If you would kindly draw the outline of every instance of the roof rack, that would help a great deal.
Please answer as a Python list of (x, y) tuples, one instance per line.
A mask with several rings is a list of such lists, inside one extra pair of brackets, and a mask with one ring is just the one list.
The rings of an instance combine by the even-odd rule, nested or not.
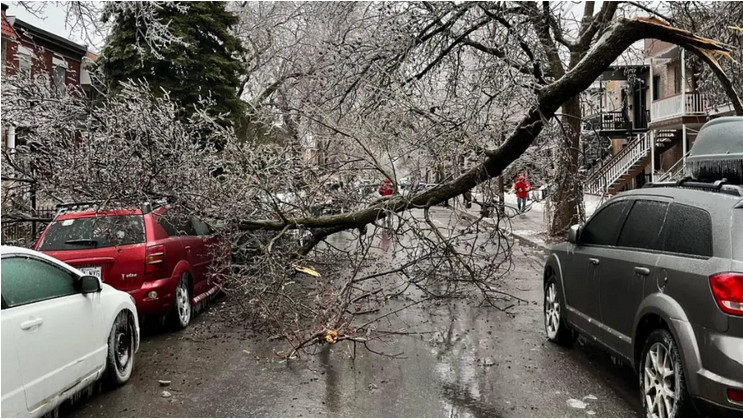
[(141, 209), (144, 215), (145, 214), (149, 213), (156, 209), (164, 206), (168, 204), (168, 202), (167, 198), (161, 198), (155, 200), (149, 201), (142, 204)]
[(690, 177), (685, 177), (675, 182), (667, 182), (649, 183), (644, 185), (643, 188), (668, 187), (682, 187), (694, 189), (713, 191), (727, 194), (735, 196), (739, 196), (743, 197), (743, 185), (728, 184), (725, 178), (711, 182), (696, 180)]
[(69, 203), (61, 203), (56, 205), (55, 207), (57, 210), (57, 215), (70, 211), (81, 211), (83, 210), (99, 204), (99, 202), (71, 202)]
[[(101, 201), (91, 201), (89, 202), (79, 202), (61, 203), (56, 205), (57, 215), (59, 215), (68, 212), (81, 211), (86, 210), (101, 204)], [(167, 198), (162, 198), (142, 203), (140, 207), (143, 214), (146, 214), (156, 209), (168, 204)]]

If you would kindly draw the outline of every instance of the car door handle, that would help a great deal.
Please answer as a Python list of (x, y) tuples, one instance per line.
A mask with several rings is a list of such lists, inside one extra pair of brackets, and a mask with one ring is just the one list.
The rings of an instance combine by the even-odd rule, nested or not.
[(636, 266), (634, 269), (635, 273), (640, 274), (638, 275), (648, 276), (650, 273), (650, 269), (645, 267)]
[(599, 259), (595, 258), (588, 258), (589, 262), (593, 265), (599, 265), (600, 262)]
[(39, 318), (33, 318), (33, 319), (23, 322), (20, 326), (22, 330), (28, 330), (41, 325), (43, 323), (43, 319)]
[(185, 246), (184, 249), (188, 252), (192, 251), (191, 250), (191, 246)]

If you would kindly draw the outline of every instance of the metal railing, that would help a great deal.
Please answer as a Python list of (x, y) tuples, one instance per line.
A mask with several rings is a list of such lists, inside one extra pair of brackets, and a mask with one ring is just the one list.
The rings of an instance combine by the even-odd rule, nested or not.
[(12, 211), (3, 214), (2, 226), (0, 238), (0, 242), (4, 245), (14, 245), (24, 247), (31, 247), (47, 225), (54, 217), (57, 211), (55, 207), (40, 207), (23, 214)]
[(683, 177), (685, 165), (685, 157), (688, 157), (690, 150), (686, 155), (674, 164), (671, 168), (661, 175), (654, 179), (654, 182), (667, 182), (679, 180)]
[[(679, 94), (674, 96), (653, 102), (651, 105), (652, 112), (651, 113), (653, 121), (658, 121), (686, 115), (702, 115), (706, 114), (706, 108), (702, 94), (698, 92), (689, 92), (684, 95)], [(685, 98), (685, 103), (682, 103), (682, 97)]]
[(630, 143), (588, 179), (586, 183), (585, 191), (590, 194), (600, 195), (606, 192), (612, 184), (613, 184), (629, 171), (629, 169), (639, 161), (647, 156), (650, 151), (652, 141), (650, 133), (643, 133), (636, 136), (635, 140)]
[(650, 113), (649, 109), (642, 108), (639, 120), (634, 119), (626, 111), (609, 111), (603, 110), (599, 113), (588, 116), (584, 118), (588, 125), (594, 129), (605, 131), (623, 131), (642, 130), (647, 129)]
[(686, 102), (685, 107), (685, 115), (704, 115), (707, 111), (704, 98), (702, 94), (698, 92), (691, 93), (687, 93), (685, 97)]

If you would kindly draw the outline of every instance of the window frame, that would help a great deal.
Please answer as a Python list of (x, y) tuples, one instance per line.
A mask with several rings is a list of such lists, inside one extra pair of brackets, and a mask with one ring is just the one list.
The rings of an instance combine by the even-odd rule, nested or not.
[(62, 298), (69, 297), (75, 295), (82, 295), (80, 280), (80, 278), (76, 273), (54, 263), (38, 257), (34, 255), (26, 254), (13, 254), (3, 255), (0, 261), (8, 259), (19, 259), (32, 260), (49, 266), (69, 276), (72, 281), (73, 288), (75, 292), (63, 295), (59, 295), (17, 304), (10, 304), (8, 300), (4, 298), (6, 294), (2, 294), (3, 305), (3, 309), (9, 309), (26, 306), (52, 300)]
[[(58, 93), (62, 93), (66, 91), (66, 87), (65, 83), (66, 79), (66, 68), (61, 66), (54, 65), (52, 71), (52, 86)], [(61, 73), (61, 81), (59, 78), (58, 70), (62, 70)]]
[[(665, 225), (665, 221), (672, 201), (664, 199), (652, 199), (657, 197), (642, 196), (631, 199), (632, 203), (627, 212), (624, 221), (617, 237), (617, 247), (628, 250), (658, 253), (662, 253), (662, 242), (659, 241), (662, 239)], [(646, 201), (660, 203), (666, 205), (662, 223), (659, 228), (656, 240), (660, 242), (661, 249), (655, 249), (644, 247), (633, 247), (620, 245), (619, 242), (630, 215), (636, 204), (641, 201)]]
[(661, 100), (661, 79), (660, 75), (654, 75), (653, 78), (653, 86), (651, 94), (652, 96), (652, 100)]
[[(190, 216), (174, 213), (171, 209), (170, 211), (164, 212), (157, 217), (156, 221), (169, 237), (197, 237), (198, 235), (192, 220)], [(166, 224), (173, 228), (166, 227)], [(189, 227), (193, 234), (190, 234)], [(173, 223), (173, 221), (178, 221), (178, 223)], [(171, 234), (172, 230), (175, 234)], [(185, 229), (181, 228), (185, 226)]]
[[(27, 77), (31, 78), (33, 70), (33, 50), (22, 45), (18, 45), (16, 52), (16, 55), (18, 59), (18, 73)], [(29, 64), (27, 68), (23, 65), (25, 63)]]
[[(625, 199), (613, 200), (598, 209), (599, 210), (592, 215), (581, 228), (581, 233), (578, 239), (577, 244), (580, 246), (605, 247), (616, 247), (621, 232), (629, 212), (628, 208), (632, 208), (631, 199)], [(584, 240), (585, 229), (590, 225), (599, 214), (614, 205), (621, 205), (624, 207), (621, 212), (619, 226), (616, 232), (616, 236), (614, 240), (614, 244), (606, 244), (586, 243)]]
[(708, 256), (696, 254), (683, 253), (666, 250), (666, 243), (670, 230), (665, 228), (667, 223), (664, 223), (663, 229), (661, 232), (660, 238), (662, 246), (662, 253), (673, 256), (691, 258), (703, 260), (707, 260), (715, 256), (714, 224), (711, 213), (705, 209), (697, 206), (676, 202), (670, 203), (666, 217), (671, 210), (671, 207), (675, 205), (683, 207), (688, 207), (705, 213), (709, 220), (710, 234), (710, 255)]
[[(197, 236), (202, 237), (207, 237), (211, 236), (215, 233), (214, 232), (211, 226), (205, 222), (195, 216), (191, 216), (191, 222)], [(199, 224), (203, 225), (206, 229), (206, 234), (201, 234), (200, 235), (198, 226)]]

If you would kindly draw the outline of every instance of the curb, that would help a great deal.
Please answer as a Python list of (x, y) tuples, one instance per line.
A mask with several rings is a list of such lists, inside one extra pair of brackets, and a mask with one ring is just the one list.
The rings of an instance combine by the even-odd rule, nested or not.
[[(515, 238), (517, 238), (520, 242), (536, 248), (540, 249), (545, 252), (550, 250), (549, 245), (543, 244), (535, 241), (522, 235), (511, 232), (510, 234)], [(452, 211), (457, 213), (463, 218), (467, 219), (470, 221), (476, 221), (480, 218), (466, 211), (460, 210), (452, 209)], [(493, 223), (488, 220), (484, 218), (482, 220), (487, 223), (492, 224)]]

